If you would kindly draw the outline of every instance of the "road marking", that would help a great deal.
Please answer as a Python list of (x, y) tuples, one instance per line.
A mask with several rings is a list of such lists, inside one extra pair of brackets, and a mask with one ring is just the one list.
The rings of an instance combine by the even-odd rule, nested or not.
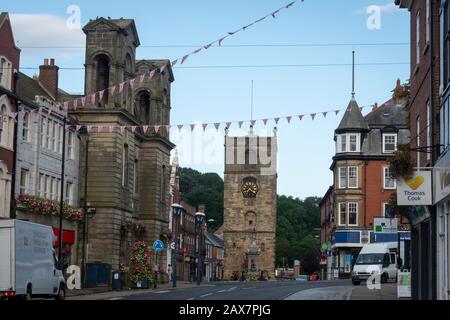
[(159, 293), (157, 294), (162, 293), (167, 293), (171, 292), (168, 290), (164, 290), (166, 291), (158, 291), (153, 293)]
[(213, 295), (213, 293), (207, 293), (209, 294), (205, 294), (199, 297), (203, 298), (206, 297)]
[(192, 301), (190, 300), (195, 300), (195, 298), (190, 298), (185, 300)]
[(224, 290), (217, 291), (217, 293), (224, 293), (228, 291), (229, 290), (224, 289)]
[(115, 298), (111, 298), (107, 300), (120, 300), (124, 298), (122, 297), (117, 297)]

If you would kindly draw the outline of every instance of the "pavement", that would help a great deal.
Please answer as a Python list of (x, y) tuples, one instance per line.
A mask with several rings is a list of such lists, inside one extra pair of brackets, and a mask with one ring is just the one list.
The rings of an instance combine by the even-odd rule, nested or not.
[(397, 283), (387, 283), (385, 284), (381, 284), (381, 289), (374, 289), (370, 290), (366, 285), (355, 286), (352, 291), (351, 296), (351, 300), (411, 300), (404, 298), (397, 298)]

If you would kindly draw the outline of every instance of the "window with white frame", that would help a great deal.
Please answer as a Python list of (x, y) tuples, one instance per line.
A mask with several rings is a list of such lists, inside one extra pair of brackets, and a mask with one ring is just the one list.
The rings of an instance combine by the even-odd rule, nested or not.
[(45, 177), (45, 191), (44, 198), (49, 199), (50, 199), (51, 195), (51, 177), (47, 175)]
[(65, 196), (65, 200), (67, 204), (72, 205), (73, 205), (73, 184), (69, 182), (67, 182), (66, 185)]
[(347, 223), (347, 204), (345, 203), (339, 203), (339, 225), (346, 225)]
[(389, 167), (385, 167), (383, 168), (384, 184), (383, 182), (384, 189), (395, 189), (396, 187), (396, 181), (392, 176)]
[(29, 112), (25, 112), (23, 116), (22, 133), (22, 137), (23, 141), (28, 142), (29, 142), (29, 138), (30, 120), (30, 116)]
[(396, 151), (397, 151), (397, 134), (383, 134), (383, 153), (392, 153)]
[(47, 136), (46, 138), (47, 132), (47, 119), (44, 117), (42, 117), (41, 120), (41, 145), (43, 148), (47, 148)]
[(74, 132), (70, 131), (68, 133), (67, 149), (68, 157), (70, 159), (74, 159), (74, 147), (73, 145), (74, 141), (73, 137), (73, 133)]
[(45, 175), (41, 173), (39, 175), (39, 189), (37, 195), (38, 196), (42, 198), (45, 197)]
[(64, 137), (63, 134), (64, 136), (64, 127), (61, 125), (59, 125), (59, 138), (58, 145), (59, 143), (58, 151), (61, 155), (62, 153), (62, 141)]
[(48, 118), (47, 121), (46, 139), (46, 143), (47, 149), (50, 149), (51, 139), (52, 120)]
[(342, 134), (338, 136), (337, 143), (337, 151), (338, 153), (351, 152), (360, 152), (360, 134)]
[(4, 84), (6, 76), (6, 65), (7, 67), (6, 59), (2, 57), (0, 59), (0, 85), (5, 86)]
[(29, 170), (23, 169), (22, 167), (20, 175), (20, 195), (25, 195), (29, 193), (29, 187), (28, 189), (29, 183)]
[(349, 167), (348, 170), (348, 188), (358, 188), (358, 167)]
[(6, 106), (5, 105), (1, 105), (0, 108), (0, 145), (6, 145), (6, 141), (4, 144), (3, 140), (7, 140), (7, 136), (6, 131), (8, 130), (9, 124), (9, 120)]
[(416, 16), (416, 41), (415, 45), (416, 49), (415, 51), (416, 55), (416, 64), (417, 66), (420, 62), (420, 53), (421, 55), (420, 48), (420, 10), (418, 10)]
[(58, 178), (57, 180), (56, 187), (56, 200), (59, 201), (61, 200), (61, 179)]
[(57, 190), (56, 183), (56, 179), (57, 178), (53, 177), (51, 179), (51, 190), (50, 199), (52, 200), (56, 200), (56, 195), (57, 193), (56, 188)]
[(348, 202), (348, 225), (350, 225), (354, 226), (358, 224), (357, 222), (358, 216), (358, 205), (359, 204), (350, 202), (349, 204)]
[(54, 122), (53, 123), (53, 138), (54, 142), (53, 149), (51, 149), (55, 152), (58, 152), (59, 148), (59, 125), (56, 121)]
[(0, 86), (2, 86), (10, 90), (11, 88), (12, 63), (5, 57), (1, 56), (3, 57), (0, 57)]
[(347, 188), (347, 167), (340, 167), (339, 170), (339, 188), (342, 189)]
[(49, 119), (48, 126), (49, 132), (48, 130), (49, 140), (48, 149), (52, 151), (53, 151), (54, 147), (55, 138), (54, 133), (54, 128), (55, 124), (54, 121), (53, 121)]

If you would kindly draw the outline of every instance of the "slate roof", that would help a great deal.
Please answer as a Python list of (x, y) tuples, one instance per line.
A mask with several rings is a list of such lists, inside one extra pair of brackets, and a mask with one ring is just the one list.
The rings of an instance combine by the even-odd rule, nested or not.
[(351, 101), (350, 101), (345, 113), (337, 129), (336, 128), (336, 133), (340, 133), (348, 131), (368, 131), (369, 127), (368, 126), (354, 97), (352, 97)]
[(54, 100), (50, 95), (39, 83), (39, 82), (21, 72), (19, 72), (17, 83), (17, 88), (16, 92), (19, 97), (24, 100), (30, 103), (35, 103), (35, 96), (41, 96), (51, 100)]
[(206, 233), (206, 242), (213, 245), (213, 246), (223, 248), (224, 246), (224, 242), (223, 238), (220, 237), (214, 234), (210, 233)]
[(119, 28), (124, 29), (125, 29), (131, 25), (134, 21), (133, 19), (109, 19), (107, 20), (113, 23), (119, 27)]

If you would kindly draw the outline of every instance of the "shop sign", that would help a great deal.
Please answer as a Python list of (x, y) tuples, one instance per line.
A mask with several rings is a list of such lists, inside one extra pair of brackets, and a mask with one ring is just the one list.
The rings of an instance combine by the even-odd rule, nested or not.
[(413, 173), (412, 178), (408, 180), (402, 179), (397, 180), (397, 204), (400, 206), (414, 206), (431, 205), (433, 204), (432, 191), (432, 178), (431, 171), (417, 171)]
[(397, 233), (398, 229), (398, 219), (396, 218), (374, 218), (374, 232), (377, 233)]

